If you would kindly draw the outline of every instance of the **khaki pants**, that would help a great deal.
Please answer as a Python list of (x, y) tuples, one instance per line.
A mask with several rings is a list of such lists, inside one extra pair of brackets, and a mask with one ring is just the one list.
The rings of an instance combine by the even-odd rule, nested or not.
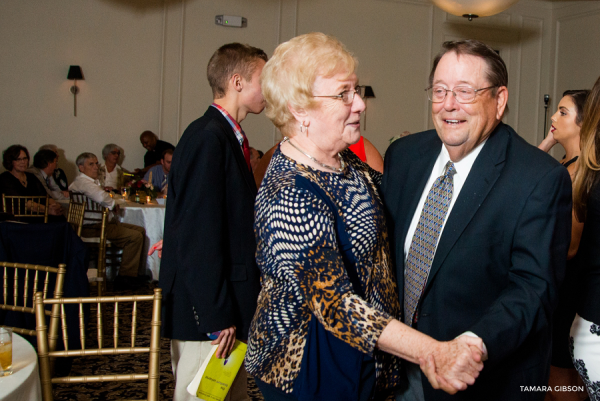
[[(145, 239), (145, 228), (131, 224), (116, 222), (111, 222), (106, 225), (106, 238), (119, 248), (123, 248), (123, 252), (119, 275), (126, 276), (137, 277), (140, 263), (140, 259)], [(82, 230), (82, 237), (96, 237), (100, 235), (101, 224), (85, 225)]]
[[(201, 362), (207, 357), (212, 347), (211, 341), (189, 341), (171, 340), (171, 354), (172, 366), (175, 382), (174, 401), (195, 401), (198, 399), (187, 392), (187, 386), (190, 384), (200, 367)], [(247, 374), (244, 366), (242, 365), (224, 401), (245, 401), (250, 399), (247, 393)]]

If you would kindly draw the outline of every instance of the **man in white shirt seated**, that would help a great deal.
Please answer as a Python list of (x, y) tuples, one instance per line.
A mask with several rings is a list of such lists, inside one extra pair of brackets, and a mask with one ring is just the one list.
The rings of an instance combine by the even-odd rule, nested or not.
[[(145, 235), (145, 229), (138, 226), (119, 222), (112, 213), (109, 214), (109, 222), (106, 227), (106, 238), (118, 247), (123, 248), (123, 254), (116, 284), (124, 287), (136, 284)], [(94, 154), (86, 152), (78, 156), (76, 160), (80, 173), (70, 185), (69, 190), (73, 192), (79, 192), (110, 210), (114, 210), (117, 202), (101, 187), (97, 179), (98, 175), (98, 159)], [(96, 237), (100, 235), (101, 224), (84, 221), (84, 226), (82, 232), (82, 237)]]
[(171, 163), (173, 155), (173, 149), (168, 149), (163, 152), (161, 160), (159, 165), (155, 165), (147, 171), (143, 179), (147, 182), (150, 182), (156, 189), (166, 195), (168, 173), (169, 173), (171, 167)]
[(50, 197), (55, 200), (62, 200), (69, 199), (69, 195), (68, 191), (61, 191), (54, 179), (53, 175), (58, 163), (58, 157), (56, 153), (48, 149), (42, 149), (35, 154), (33, 162), (33, 167), (29, 168), (28, 171), (37, 177)]

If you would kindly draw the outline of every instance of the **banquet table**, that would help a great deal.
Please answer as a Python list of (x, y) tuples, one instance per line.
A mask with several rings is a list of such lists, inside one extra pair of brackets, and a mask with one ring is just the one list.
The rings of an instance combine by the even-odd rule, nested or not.
[(0, 377), (0, 401), (25, 401), (27, 400), (36, 401), (41, 400), (41, 387), (38, 364), (38, 357), (32, 345), (22, 337), (13, 332), (12, 342), (13, 362), (12, 366), (13, 374), (8, 376)]
[[(147, 254), (149, 247), (163, 238), (163, 233), (166, 205), (157, 204), (155, 200), (147, 204), (141, 204), (129, 201), (120, 205), (118, 217), (121, 222), (140, 226), (145, 228), (146, 232), (146, 237), (143, 251)], [(160, 265), (160, 260), (155, 252), (152, 256), (148, 256), (146, 260), (146, 272), (151, 274), (153, 282), (158, 280)]]

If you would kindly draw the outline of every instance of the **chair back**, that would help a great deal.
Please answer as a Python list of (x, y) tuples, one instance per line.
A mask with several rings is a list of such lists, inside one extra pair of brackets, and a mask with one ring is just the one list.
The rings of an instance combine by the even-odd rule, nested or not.
[(80, 238), (81, 235), (85, 210), (85, 202), (77, 202), (71, 199), (69, 205), (69, 209), (67, 219), (68, 222)]
[(43, 218), (44, 223), (48, 223), (48, 212), (49, 198), (47, 194), (44, 196), (11, 196), (2, 194), (3, 213), (9, 213), (16, 217), (38, 217)]
[[(103, 382), (147, 380), (148, 384), (147, 400), (158, 400), (160, 343), (161, 307), (162, 294), (161, 289), (156, 288), (153, 295), (135, 296), (114, 296), (75, 298), (44, 299), (41, 293), (36, 293), (35, 300), (38, 346), (43, 401), (53, 401), (52, 385), (59, 383)], [(149, 360), (148, 373), (115, 374), (111, 375), (90, 375), (75, 377), (52, 377), (50, 358), (100, 356), (149, 353)], [(44, 313), (44, 305), (59, 305), (65, 350), (61, 351), (50, 351)], [(152, 302), (152, 313), (150, 343), (149, 347), (136, 346), (137, 328), (137, 314), (139, 302)], [(80, 317), (79, 322), (79, 329), (82, 348), (78, 350), (69, 350), (66, 335), (67, 330), (64, 309), (64, 304), (78, 304)], [(90, 315), (95, 310), (98, 327), (96, 335), (97, 348), (86, 348), (86, 332), (84, 324), (84, 304), (92, 304)], [(130, 331), (125, 339), (126, 343), (119, 347), (119, 338), (120, 334), (119, 325), (124, 319), (123, 314), (131, 312), (131, 320)], [(113, 328), (112, 347), (104, 342), (103, 328), (112, 322)], [(112, 314), (104, 314), (102, 310), (107, 310), (106, 304), (112, 304)]]
[(108, 209), (92, 199), (88, 198), (84, 193), (70, 191), (70, 198), (72, 202), (84, 203), (84, 224), (98, 224), (102, 223), (102, 213), (105, 209), (108, 210)]
[[(43, 300), (47, 299), (49, 291), (55, 299), (63, 297), (63, 289), (66, 270), (66, 265), (61, 263), (57, 269), (47, 266), (5, 262), (0, 262), (0, 267), (2, 270), (3, 284), (2, 297), (0, 300), (0, 309), (8, 311), (27, 313), (35, 315), (34, 295), (39, 292)], [(51, 316), (50, 327), (50, 347), (53, 351), (56, 345), (58, 329), (58, 308), (53, 307), (52, 311), (44, 310), (44, 315)], [(23, 335), (32, 336), (36, 336), (36, 331), (23, 328), (12, 327), (13, 331)], [(51, 274), (56, 275), (54, 288), (50, 288), (50, 280)]]
[(93, 238), (82, 238), (86, 244), (93, 245), (98, 247), (97, 277), (95, 280), (98, 286), (98, 296), (102, 296), (106, 290), (106, 250), (107, 246), (106, 231), (106, 225), (108, 224), (109, 212), (108, 208), (104, 207), (99, 203), (89, 198), (83, 193), (70, 191), (70, 196), (71, 202), (81, 203), (84, 204), (84, 211), (82, 225), (77, 231), (80, 236), (82, 230), (83, 224), (100, 224), (100, 236)]

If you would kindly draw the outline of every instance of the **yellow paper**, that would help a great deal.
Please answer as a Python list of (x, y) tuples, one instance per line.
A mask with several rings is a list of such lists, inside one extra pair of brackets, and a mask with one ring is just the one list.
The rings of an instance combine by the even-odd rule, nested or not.
[(223, 401), (225, 398), (244, 360), (247, 348), (246, 344), (236, 340), (232, 351), (228, 358), (219, 359), (215, 357), (215, 352), (218, 346), (214, 346), (209, 356), (204, 362), (193, 381), (187, 388), (190, 393), (195, 394), (197, 398), (206, 401)]

